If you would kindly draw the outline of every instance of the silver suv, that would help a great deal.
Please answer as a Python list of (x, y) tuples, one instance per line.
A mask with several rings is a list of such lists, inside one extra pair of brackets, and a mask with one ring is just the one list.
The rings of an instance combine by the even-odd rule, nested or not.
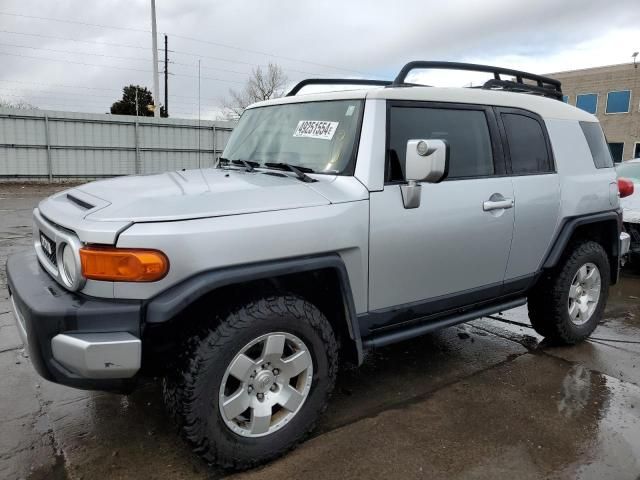
[[(142, 375), (162, 375), (165, 401), (186, 439), (205, 460), (229, 468), (247, 468), (282, 454), (310, 432), (327, 403), (341, 361), (362, 362), (365, 351), (528, 303), (529, 315), (535, 330), (556, 343), (574, 344), (588, 337), (602, 318), (609, 287), (618, 280), (620, 257), (629, 249), (629, 237), (622, 232), (616, 172), (597, 118), (564, 103), (559, 81), (523, 72), (487, 66), (439, 62), (411, 62), (393, 82), (358, 80), (306, 80), (286, 97), (253, 105), (243, 113), (217, 168), (120, 178), (86, 184), (44, 199), (34, 211), (34, 249), (8, 259), (8, 281), (17, 324), (36, 369), (45, 379), (78, 388), (127, 392)], [(494, 78), (478, 88), (436, 88), (405, 83), (411, 70), (437, 68), (489, 72)], [(315, 83), (355, 85), (358, 89), (300, 95), (300, 89)]]

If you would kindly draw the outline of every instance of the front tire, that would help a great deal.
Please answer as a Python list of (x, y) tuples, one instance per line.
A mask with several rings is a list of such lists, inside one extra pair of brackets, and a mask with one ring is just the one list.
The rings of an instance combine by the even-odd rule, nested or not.
[(610, 267), (607, 254), (601, 245), (592, 241), (584, 241), (575, 244), (558, 268), (543, 278), (529, 297), (528, 305), (529, 317), (536, 332), (556, 343), (567, 344), (576, 344), (586, 339), (595, 329), (602, 318), (607, 299), (610, 282)]
[(287, 295), (261, 299), (232, 310), (215, 326), (203, 328), (183, 344), (184, 360), (165, 381), (164, 391), (168, 410), (176, 416), (184, 436), (202, 458), (209, 463), (232, 469), (246, 469), (277, 457), (296, 445), (310, 431), (325, 408), (334, 385), (338, 362), (338, 348), (331, 325), (316, 306), (299, 297)]

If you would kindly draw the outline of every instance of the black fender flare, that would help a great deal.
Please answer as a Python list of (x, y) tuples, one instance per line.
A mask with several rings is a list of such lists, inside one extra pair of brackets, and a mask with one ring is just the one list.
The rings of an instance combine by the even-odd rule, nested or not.
[(300, 257), (226, 267), (198, 273), (160, 293), (146, 302), (144, 318), (146, 323), (151, 324), (164, 323), (173, 318), (194, 302), (211, 292), (222, 287), (258, 280), (284, 276), (289, 274), (310, 272), (329, 269), (334, 270), (338, 275), (349, 335), (355, 344), (358, 362), (362, 363), (363, 353), (361, 336), (351, 288), (347, 270), (341, 257), (337, 253)]
[[(608, 211), (581, 216), (567, 218), (562, 225), (549, 250), (542, 265), (542, 269), (549, 269), (556, 266), (576, 229), (584, 225), (607, 222), (615, 224), (615, 235), (612, 227), (611, 247), (612, 247), (611, 253), (614, 258), (619, 258), (619, 240), (621, 229), (621, 213), (617, 210)], [(616, 283), (619, 268), (612, 265), (612, 283)]]

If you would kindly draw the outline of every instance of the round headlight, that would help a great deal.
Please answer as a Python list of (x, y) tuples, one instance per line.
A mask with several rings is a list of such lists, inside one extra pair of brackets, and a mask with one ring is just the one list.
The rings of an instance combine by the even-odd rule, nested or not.
[(76, 282), (78, 274), (78, 270), (74, 252), (73, 253), (73, 249), (70, 245), (66, 244), (62, 248), (62, 255), (61, 276), (64, 282), (68, 287), (73, 288)]

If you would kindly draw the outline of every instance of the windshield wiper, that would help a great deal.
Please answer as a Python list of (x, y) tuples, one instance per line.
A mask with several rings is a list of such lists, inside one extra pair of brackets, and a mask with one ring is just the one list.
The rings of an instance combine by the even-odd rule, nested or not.
[(230, 164), (235, 165), (239, 165), (244, 166), (246, 171), (250, 172), (254, 171), (254, 168), (261, 165), (257, 162), (239, 159), (230, 160), (224, 157), (220, 157), (220, 162), (223, 162), (228, 165)]
[(264, 164), (267, 167), (276, 169), (287, 170), (294, 173), (301, 181), (308, 183), (316, 182), (318, 180), (311, 178), (304, 172), (311, 173), (315, 172), (312, 168), (298, 166), (298, 167), (292, 165), (284, 162), (268, 162)]

